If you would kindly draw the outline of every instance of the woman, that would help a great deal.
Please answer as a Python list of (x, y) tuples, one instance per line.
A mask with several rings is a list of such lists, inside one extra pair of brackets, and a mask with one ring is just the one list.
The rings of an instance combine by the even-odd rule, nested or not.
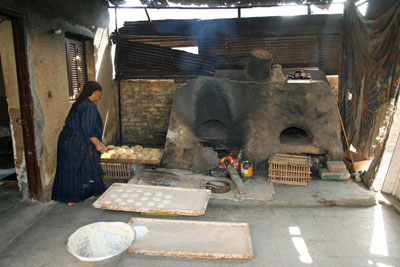
[(103, 193), (107, 188), (102, 181), (100, 159), (101, 151), (105, 151), (105, 146), (102, 142), (102, 120), (95, 103), (101, 98), (102, 92), (102, 87), (97, 81), (88, 81), (84, 86), (82, 91), (76, 101), (72, 106), (70, 111), (65, 121), (65, 125), (59, 137), (57, 151), (57, 167), (55, 179), (53, 186), (52, 199), (61, 202), (67, 202), (70, 207), (75, 205), (77, 202)]

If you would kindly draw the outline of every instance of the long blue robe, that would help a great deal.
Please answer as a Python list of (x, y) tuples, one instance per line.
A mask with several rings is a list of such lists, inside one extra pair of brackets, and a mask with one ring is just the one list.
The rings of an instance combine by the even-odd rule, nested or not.
[(102, 139), (102, 120), (95, 103), (86, 98), (76, 105), (70, 112), (65, 121), (65, 125), (59, 137), (57, 149), (57, 167), (56, 174), (53, 186), (52, 197), (53, 200), (64, 202), (75, 202), (83, 200), (95, 195), (102, 194), (107, 188), (101, 178), (102, 174), (100, 162), (100, 152), (97, 151), (95, 146), (90, 142), (89, 138), (96, 137), (101, 141)]

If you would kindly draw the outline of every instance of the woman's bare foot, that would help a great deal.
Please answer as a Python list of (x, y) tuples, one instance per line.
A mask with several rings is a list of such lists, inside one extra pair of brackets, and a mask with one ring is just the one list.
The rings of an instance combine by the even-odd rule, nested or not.
[(72, 207), (76, 205), (76, 202), (70, 202), (66, 205), (68, 205), (68, 207)]

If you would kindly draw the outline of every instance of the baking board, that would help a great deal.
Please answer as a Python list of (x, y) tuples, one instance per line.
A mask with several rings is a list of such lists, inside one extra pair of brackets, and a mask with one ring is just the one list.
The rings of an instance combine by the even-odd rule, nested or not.
[(143, 254), (157, 256), (168, 256), (198, 258), (221, 259), (252, 259), (253, 253), (249, 225), (246, 223), (215, 222), (180, 220), (173, 220), (157, 219), (139, 218), (133, 217), (127, 222), (133, 226), (144, 226), (148, 228), (148, 233), (142, 238), (136, 240), (129, 249), (127, 253)]
[(206, 189), (197, 189), (157, 186), (118, 183), (114, 183), (93, 203), (93, 207), (103, 209), (127, 211), (153, 213), (165, 213), (181, 215), (195, 216), (204, 215), (211, 193), (211, 191)]

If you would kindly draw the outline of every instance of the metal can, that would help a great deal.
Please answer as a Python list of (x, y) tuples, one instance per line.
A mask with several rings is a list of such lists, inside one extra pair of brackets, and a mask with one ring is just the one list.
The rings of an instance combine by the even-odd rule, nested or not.
[(243, 161), (242, 161), (240, 165), (240, 172), (242, 177), (251, 177), (253, 174), (253, 163), (251, 161), (247, 160)]

